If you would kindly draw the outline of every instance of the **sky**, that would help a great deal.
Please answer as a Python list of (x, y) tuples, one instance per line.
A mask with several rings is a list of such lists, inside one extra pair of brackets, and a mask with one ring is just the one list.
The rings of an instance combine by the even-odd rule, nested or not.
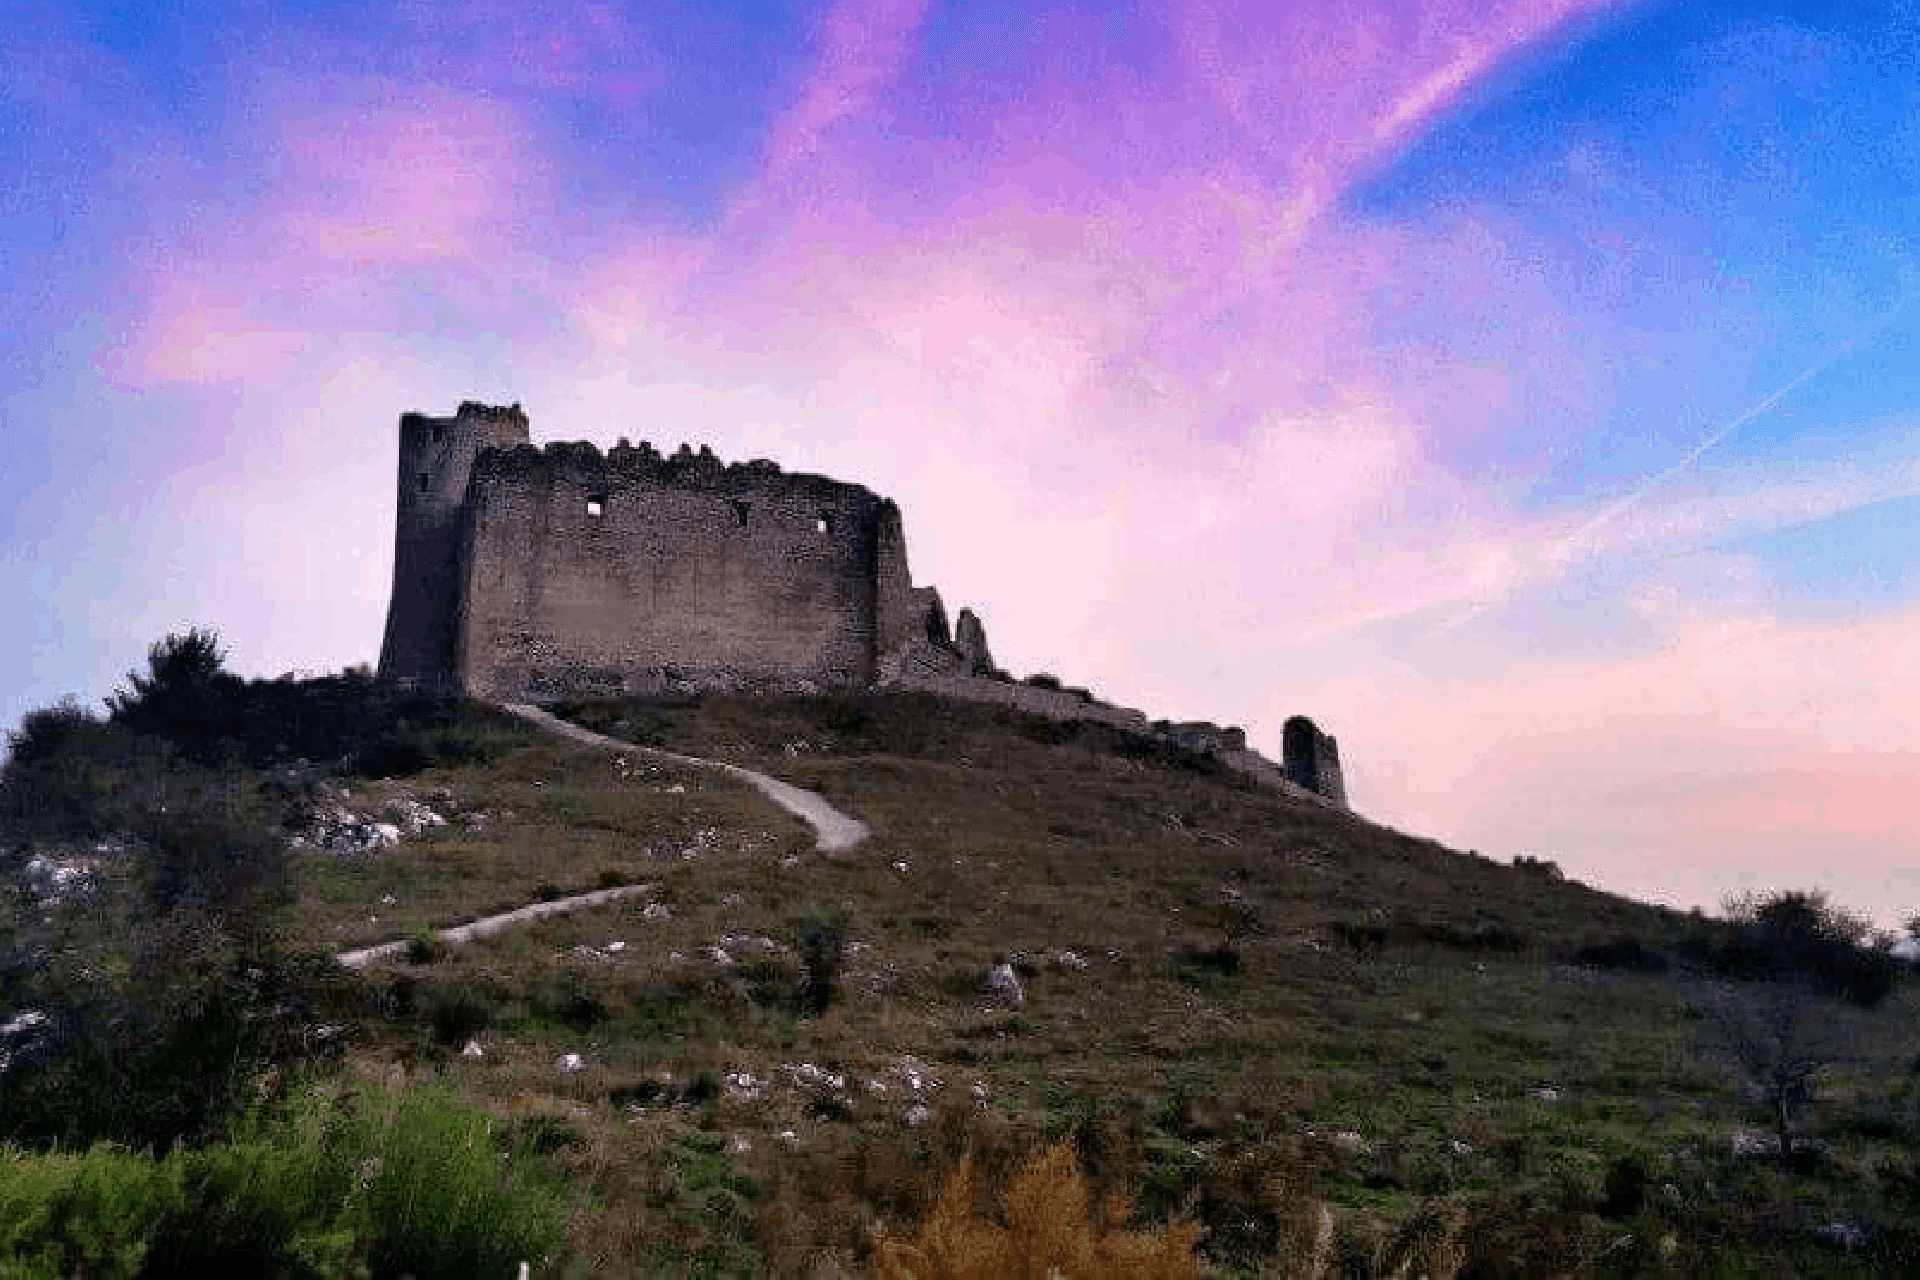
[(1338, 738), (1351, 802), (1371, 820), (1504, 860), (1525, 852), (1599, 888), (1711, 912), (1738, 891), (1812, 887), (1890, 927), (1920, 904), (1920, 226), (1920, 15), (1903, 3), (1686, 0), (1120, 0), (723, 0), (129, 4), (16, 0), (0, 49), (0, 588), (28, 616), (0, 634), (0, 720), (72, 695), (96, 707), (165, 633), (211, 625), (241, 674), (324, 673), (376, 659), (390, 584), (398, 414), (450, 414), (462, 399), (525, 405), (537, 440), (685, 442), (861, 483), (901, 503), (915, 580), (980, 613), (1003, 668), (1056, 674), (1153, 716), (1239, 724), (1273, 757), (1286, 716), (1305, 713)]

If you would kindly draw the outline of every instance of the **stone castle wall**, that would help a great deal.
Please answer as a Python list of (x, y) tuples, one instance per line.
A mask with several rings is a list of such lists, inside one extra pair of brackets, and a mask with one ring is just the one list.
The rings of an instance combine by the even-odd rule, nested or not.
[(706, 448), (664, 456), (650, 445), (531, 444), (527, 417), (517, 405), (502, 409), (467, 402), (449, 419), (408, 413), (401, 418), (394, 583), (380, 665), (381, 676), (418, 688), (506, 699), (659, 692), (718, 687), (796, 691), (872, 684), (883, 655), (916, 640), (939, 666), (964, 668), (966, 656), (953, 646), (937, 592), (910, 583), (902, 519), (896, 505), (864, 488), (755, 461), (727, 467)]
[[(486, 697), (648, 692), (667, 674), (710, 674), (731, 682), (850, 687), (871, 683), (884, 630), (904, 628), (907, 585), (897, 509), (860, 486), (781, 471), (770, 462), (723, 466), (708, 452), (665, 459), (649, 447), (616, 449), (603, 457), (592, 445), (552, 445), (483, 454), (474, 471), (464, 535), (457, 670), (462, 687)], [(899, 615), (883, 617), (883, 600)]]
[(1346, 811), (1345, 789), (1338, 787), (1337, 759), (1334, 765), (1334, 792), (1325, 792), (1299, 782), (1286, 767), (1246, 747), (1244, 730), (1197, 722), (1149, 722), (1144, 712), (1085, 697), (1077, 693), (987, 678), (905, 672), (888, 681), (890, 687), (928, 692), (949, 698), (1001, 706), (1059, 721), (1089, 721), (1169, 743), (1208, 756), (1255, 781), (1295, 797)]

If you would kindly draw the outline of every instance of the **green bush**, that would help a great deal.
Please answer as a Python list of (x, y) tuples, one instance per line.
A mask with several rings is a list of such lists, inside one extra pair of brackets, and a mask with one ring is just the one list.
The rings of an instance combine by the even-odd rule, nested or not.
[(557, 1185), (540, 1174), (525, 1151), (501, 1151), (490, 1119), (467, 1109), (440, 1086), (418, 1086), (399, 1096), (384, 1117), (364, 1111), (360, 1119), (362, 1150), (368, 1154), (359, 1167), (369, 1249), (368, 1258), (376, 1274), (411, 1274), (423, 1280), (512, 1275), (520, 1260), (536, 1260), (562, 1242), (565, 1204)]
[(108, 701), (113, 721), (135, 732), (165, 738), (196, 760), (212, 763), (236, 754), (229, 745), (240, 736), (244, 722), (244, 681), (224, 670), (225, 656), (215, 632), (195, 627), (182, 634), (171, 634), (149, 647), (148, 674), (129, 673), (129, 689), (118, 690)]
[(10, 755), (0, 771), (0, 834), (16, 841), (97, 840), (124, 831), (136, 806), (170, 769), (169, 750), (164, 744), (93, 716), (69, 699), (56, 707), (27, 713), (17, 731), (9, 734)]
[(182, 1200), (175, 1167), (102, 1144), (86, 1151), (31, 1155), (0, 1145), (0, 1274), (25, 1280), (51, 1280), (80, 1275), (110, 1280), (138, 1275), (156, 1227)]
[[(298, 760), (331, 762), (366, 778), (410, 776), (435, 765), (485, 761), (509, 746), (527, 740), (527, 730), (512, 718), (461, 697), (411, 693), (379, 681), (363, 670), (307, 679), (245, 680), (224, 671), (225, 656), (213, 631), (196, 628), (166, 637), (149, 648), (148, 671), (129, 673), (128, 686), (107, 700), (114, 728), (166, 742), (186, 757), (204, 763), (231, 763), (266, 768)], [(33, 726), (43, 732), (56, 726)]]
[(407, 942), (406, 955), (409, 962), (418, 965), (437, 963), (449, 953), (449, 945), (437, 930), (425, 926), (412, 935)]
[(536, 1169), (526, 1144), (504, 1147), (488, 1117), (464, 1107), (439, 1086), (422, 1086), (394, 1096), (370, 1091), (353, 1111), (336, 1107), (318, 1091), (306, 1090), (277, 1115), (249, 1117), (231, 1142), (157, 1158), (102, 1144), (83, 1152), (33, 1155), (0, 1146), (0, 1276), (162, 1277), (220, 1275), (332, 1278), (366, 1269), (377, 1275), (431, 1277), (511, 1276), (521, 1261), (538, 1261), (561, 1243), (566, 1205), (557, 1183)]
[(1577, 966), (1656, 975), (1667, 971), (1670, 963), (1659, 951), (1647, 945), (1637, 938), (1621, 935), (1604, 942), (1585, 945), (1569, 952), (1563, 957), (1566, 963)]
[(1893, 990), (1904, 964), (1886, 945), (1867, 945), (1869, 922), (1830, 903), (1821, 891), (1776, 891), (1737, 898), (1727, 904), (1727, 920), (1715, 925), (1701, 924), (1683, 945), (1690, 957), (1727, 977), (1739, 980), (1798, 984), (1864, 1008), (1876, 1007)]
[(538, 1017), (583, 1033), (612, 1018), (612, 1010), (586, 973), (570, 966), (546, 972), (534, 987), (530, 1001), (534, 1013)]
[(300, 1055), (298, 1030), (311, 974), (284, 952), (279, 926), (286, 903), (278, 843), (251, 828), (219, 799), (200, 794), (197, 807), (153, 809), (142, 816), (126, 858), (104, 860), (89, 891), (30, 908), (16, 895), (13, 917), (0, 932), (0, 1007), (36, 1010), (46, 1019), (29, 1044), (16, 1046), (0, 1076), (0, 1139), (81, 1144), (103, 1139), (164, 1149), (216, 1135), (256, 1076), (272, 1062), (288, 1062)]

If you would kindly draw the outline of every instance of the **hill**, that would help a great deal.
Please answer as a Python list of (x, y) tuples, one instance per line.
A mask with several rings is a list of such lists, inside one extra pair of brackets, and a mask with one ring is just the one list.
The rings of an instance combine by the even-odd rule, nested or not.
[[(227, 768), (255, 821), (313, 825), (318, 809), (415, 829), (396, 844), (350, 853), (309, 843), (287, 856), (287, 948), (307, 955), (411, 936), (405, 959), (315, 981), (313, 1020), (338, 1050), (287, 1067), (332, 1083), (440, 1081), (522, 1143), (573, 1195), (568, 1238), (548, 1274), (864, 1275), (876, 1232), (910, 1235), (964, 1151), (998, 1188), (1029, 1150), (1068, 1136), (1096, 1190), (1126, 1195), (1135, 1227), (1191, 1217), (1209, 1275), (1454, 1274), (1878, 1274), (1912, 1262), (1919, 1122), (1908, 1077), (1915, 996), (1903, 983), (1873, 1009), (1819, 997), (1782, 1005), (1782, 983), (1726, 982), (1727, 925), (1652, 909), (1563, 879), (1549, 864), (1505, 865), (1251, 785), (1207, 758), (1118, 732), (917, 695), (561, 704), (560, 715), (618, 738), (757, 768), (820, 793), (873, 830), (852, 850), (820, 854), (808, 829), (715, 771), (616, 756), (545, 735), (472, 704), (440, 703), (438, 740), (414, 719), (364, 725), (390, 747), (300, 766), (230, 751)], [(1774, 1121), (1742, 1084), (1770, 1066), (1743, 1027), (1815, 1039), (1807, 1096), (1791, 1098), (1789, 1149), (1767, 1148)], [(648, 885), (631, 897), (449, 948), (432, 931), (525, 903), (613, 885)]]

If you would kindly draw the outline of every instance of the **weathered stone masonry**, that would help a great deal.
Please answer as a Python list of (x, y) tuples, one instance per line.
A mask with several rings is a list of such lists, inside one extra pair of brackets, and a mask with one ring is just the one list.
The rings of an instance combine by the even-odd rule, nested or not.
[(1148, 723), (1145, 714), (1066, 692), (1015, 684), (995, 670), (983, 624), (963, 608), (952, 630), (937, 590), (911, 584), (898, 506), (858, 485), (783, 471), (769, 460), (724, 466), (707, 448), (664, 456), (649, 445), (533, 444), (523, 410), (464, 402), (450, 419), (409, 413), (400, 418), (394, 581), (379, 669), (382, 677), (412, 687), (510, 701), (724, 689), (794, 692), (879, 686), (922, 689), (1062, 719), (1093, 719), (1204, 752), (1271, 786), (1345, 809), (1346, 803), (1335, 741), (1298, 716), (1283, 733), (1284, 767), (1246, 748), (1244, 732), (1206, 724)]
[(1325, 797), (1340, 807), (1346, 807), (1345, 789), (1336, 739), (1321, 732), (1311, 719), (1295, 715), (1285, 722), (1282, 737), (1284, 768), (1287, 778), (1297, 785)]
[(525, 413), (465, 402), (453, 418), (402, 417), (394, 586), (380, 668), (382, 676), (411, 685), (505, 699), (653, 692), (679, 687), (804, 689), (871, 685), (885, 656), (913, 643), (944, 671), (972, 672), (975, 662), (952, 642), (937, 591), (911, 586), (899, 509), (861, 486), (785, 471), (768, 461), (725, 466), (707, 449), (664, 457), (649, 444), (621, 444), (604, 455), (590, 443), (531, 445)]

